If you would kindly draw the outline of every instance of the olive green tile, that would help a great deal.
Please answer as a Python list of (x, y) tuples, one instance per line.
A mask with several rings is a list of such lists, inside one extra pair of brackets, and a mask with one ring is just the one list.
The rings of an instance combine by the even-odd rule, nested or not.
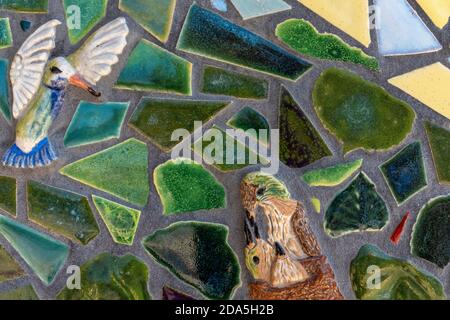
[(353, 174), (360, 169), (363, 163), (363, 159), (359, 159), (351, 162), (339, 164), (330, 167), (312, 170), (308, 171), (302, 176), (302, 180), (310, 186), (315, 187), (334, 187), (340, 185), (353, 175)]
[(409, 134), (412, 130), (415, 118), (415, 113), (411, 106), (389, 94), (385, 89), (371, 82), (365, 80), (353, 73), (342, 69), (331, 68), (324, 71), (316, 82), (313, 92), (313, 104), (318, 115), (325, 127), (336, 136), (339, 141), (343, 143), (345, 153), (361, 148), (367, 151), (385, 151), (401, 143)]
[(115, 87), (119, 89), (123, 89), (141, 91), (152, 91), (166, 93), (171, 93), (185, 95), (191, 95), (192, 91), (191, 85), (192, 69), (192, 64), (188, 61), (144, 39), (137, 45), (130, 55), (126, 64), (120, 75)]
[(225, 225), (197, 222), (178, 222), (164, 229), (158, 230), (144, 239), (142, 243), (147, 252), (159, 263), (181, 280), (197, 289), (207, 298), (217, 300), (231, 299), (235, 291), (240, 285), (240, 267), (237, 256), (227, 242), (228, 234), (228, 229)]
[(64, 167), (59, 172), (68, 177), (99, 190), (109, 193), (121, 199), (142, 207), (146, 205), (148, 200), (149, 192), (148, 155), (148, 148), (146, 144), (136, 139), (132, 138), (124, 142), (75, 162)]
[(2, 0), (0, 3), (0, 9), (7, 10), (22, 12), (35, 13), (47, 13), (48, 9), (48, 0)]
[(32, 285), (28, 285), (20, 288), (14, 289), (4, 292), (0, 293), (0, 301), (24, 301), (39, 300), (39, 298)]
[(11, 280), (17, 279), (24, 276), (25, 274), (23, 270), (14, 258), (0, 245), (0, 283)]
[[(366, 245), (360, 248), (358, 255), (352, 261), (350, 267), (350, 275), (352, 287), (357, 299), (364, 300), (445, 300), (446, 298), (443, 287), (439, 280), (432, 275), (422, 271), (412, 264), (407, 261), (389, 256), (374, 245)], [(375, 283), (377, 274), (379, 274), (379, 284)]]
[(188, 159), (179, 158), (181, 159), (171, 160), (157, 167), (154, 172), (154, 182), (164, 208), (164, 214), (168, 215), (221, 208), (226, 208), (226, 196), (225, 189), (221, 183), (208, 171), (201, 165)]
[(267, 145), (270, 140), (270, 126), (267, 120), (263, 115), (252, 108), (248, 107), (244, 107), (244, 108), (233, 116), (226, 124), (231, 127), (236, 129), (240, 129), (244, 131), (255, 138), (259, 140), (260, 143)]
[(28, 218), (32, 221), (53, 232), (68, 238), (73, 241), (83, 245), (87, 244), (94, 239), (99, 233), (99, 229), (87, 198), (78, 194), (32, 181), (28, 181), (27, 188)]
[(16, 216), (16, 179), (10, 177), (0, 176), (0, 208), (4, 211), (13, 216)]
[(141, 211), (130, 208), (109, 200), (97, 196), (93, 196), (93, 201), (96, 207), (107, 227), (112, 237), (116, 243), (132, 246), (133, 244), (141, 213)]
[(150, 300), (151, 297), (148, 291), (147, 286), (149, 275), (148, 267), (143, 262), (132, 255), (116, 256), (109, 253), (103, 253), (88, 261), (81, 266), (81, 290), (71, 290), (65, 287), (57, 296), (57, 300)]
[(266, 99), (268, 95), (269, 84), (268, 81), (243, 74), (229, 71), (223, 69), (210, 66), (206, 66), (203, 70), (202, 79), (201, 92), (209, 94), (231, 96), (246, 99)]
[(165, 152), (168, 152), (174, 147), (182, 141), (172, 141), (172, 135), (175, 130), (180, 129), (184, 129), (191, 133), (195, 130), (194, 122), (199, 121), (204, 124), (213, 118), (230, 104), (230, 101), (185, 100), (171, 99), (163, 99), (145, 97), (140, 102), (137, 108), (129, 121), (129, 125), (148, 138), (153, 143)]
[(425, 122), (426, 132), (431, 149), (432, 154), (437, 175), (440, 183), (445, 184), (450, 184), (450, 163), (449, 159), (450, 151), (450, 130), (437, 126), (429, 122)]
[[(65, 12), (69, 38), (72, 44), (76, 44), (88, 34), (106, 15), (108, 0), (63, 0), (64, 12)], [(74, 25), (73, 16), (78, 13), (78, 11), (69, 10), (75, 7), (79, 9), (80, 20), (79, 18), (80, 25)]]
[(176, 0), (120, 0), (119, 5), (119, 9), (128, 14), (147, 31), (157, 38), (159, 40), (164, 43), (168, 40), (173, 20), (173, 17), (176, 5)]

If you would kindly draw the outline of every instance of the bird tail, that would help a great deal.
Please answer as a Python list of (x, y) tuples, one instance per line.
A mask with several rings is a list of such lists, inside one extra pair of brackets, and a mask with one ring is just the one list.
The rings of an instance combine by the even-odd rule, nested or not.
[(11, 167), (22, 168), (29, 168), (42, 167), (50, 165), (54, 161), (58, 159), (52, 145), (48, 138), (44, 138), (39, 144), (35, 146), (31, 152), (27, 153), (23, 152), (16, 144), (12, 145), (7, 151), (3, 157), (3, 165)]

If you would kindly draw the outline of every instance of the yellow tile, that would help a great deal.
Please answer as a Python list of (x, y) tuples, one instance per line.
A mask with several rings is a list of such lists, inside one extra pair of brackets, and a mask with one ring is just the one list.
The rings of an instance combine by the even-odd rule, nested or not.
[(441, 63), (436, 63), (431, 65), (418, 69), (406, 74), (390, 79), (389, 83), (397, 87), (428, 106), (435, 111), (450, 119), (450, 70)]
[(368, 0), (297, 0), (302, 4), (334, 25), (351, 36), (365, 46), (368, 48), (371, 42), (369, 18), (369, 7)]
[(448, 23), (450, 15), (450, 0), (416, 0), (422, 8), (427, 14), (436, 26), (441, 29)]

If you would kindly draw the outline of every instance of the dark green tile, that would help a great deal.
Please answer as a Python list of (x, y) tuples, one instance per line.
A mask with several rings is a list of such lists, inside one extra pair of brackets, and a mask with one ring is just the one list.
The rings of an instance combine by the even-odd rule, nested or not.
[(445, 129), (428, 122), (426, 122), (425, 125), (426, 131), (432, 154), (439, 182), (443, 184), (450, 184), (450, 163), (449, 159), (450, 151), (450, 130)]
[(16, 216), (16, 179), (10, 177), (0, 176), (0, 209), (1, 209), (13, 216)]
[[(233, 116), (227, 123), (227, 125), (233, 128), (242, 130), (249, 133), (250, 135), (259, 140), (263, 144), (267, 145), (270, 140), (270, 127), (268, 122), (264, 116), (260, 113), (253, 109), (249, 107), (245, 107)], [(260, 130), (265, 130), (261, 132), (266, 132), (266, 134), (260, 134)]]
[(24, 271), (13, 257), (0, 245), (0, 283), (11, 280), (17, 279), (25, 275)]

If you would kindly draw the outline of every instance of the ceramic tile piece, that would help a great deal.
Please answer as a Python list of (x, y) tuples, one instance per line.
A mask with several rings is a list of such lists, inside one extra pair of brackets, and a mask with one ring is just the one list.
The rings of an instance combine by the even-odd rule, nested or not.
[(195, 300), (195, 299), (187, 295), (186, 294), (172, 288), (165, 286), (163, 288), (163, 295), (162, 300), (171, 301), (186, 301)]
[(0, 112), (3, 116), (8, 122), (11, 122), (11, 117), (12, 119), (9, 101), (9, 87), (8, 85), (9, 81), (8, 72), (9, 68), (9, 64), (8, 60), (0, 59)]
[(120, 137), (122, 126), (130, 103), (123, 103), (111, 102), (98, 104), (82, 101), (79, 105), (65, 134), (64, 141), (65, 148), (71, 148), (101, 142)]
[(12, 280), (17, 279), (25, 275), (24, 271), (12, 256), (0, 245), (0, 283)]
[(0, 49), (2, 49), (10, 47), (13, 45), (13, 39), (10, 25), (9, 18), (0, 18)]
[(360, 169), (363, 163), (363, 158), (355, 161), (350, 162), (336, 165), (331, 167), (313, 170), (307, 172), (302, 176), (302, 180), (310, 186), (315, 187), (334, 187), (340, 185), (353, 175), (357, 171)]
[(396, 77), (389, 79), (389, 83), (395, 86), (431, 108), (433, 110), (450, 120), (450, 107), (449, 103), (450, 99), (450, 90), (447, 89), (450, 87), (450, 69), (440, 63), (437, 63), (424, 67)]
[(172, 141), (172, 133), (176, 130), (182, 128), (187, 130), (192, 134), (195, 128), (194, 122), (199, 121), (204, 124), (213, 118), (230, 104), (230, 101), (185, 100), (163, 99), (144, 97), (140, 102), (137, 108), (129, 121), (129, 125), (145, 136), (162, 150), (167, 153), (181, 141)]
[[(228, 172), (242, 169), (251, 165), (255, 165), (260, 164), (265, 165), (269, 164), (268, 160), (255, 152), (256, 148), (252, 149), (249, 148), (250, 144), (246, 144), (245, 141), (239, 139), (235, 136), (229, 134), (225, 131), (215, 125), (214, 125), (211, 130), (205, 132), (202, 138), (194, 142), (192, 148), (197, 154), (202, 155), (202, 159), (208, 164), (213, 165), (222, 172)], [(231, 160), (228, 151), (230, 148), (233, 152), (231, 153), (233, 158)]]
[(111, 194), (121, 199), (142, 207), (146, 205), (148, 200), (149, 192), (148, 161), (148, 148), (146, 144), (136, 139), (132, 138), (128, 140), (112, 147), (61, 168), (60, 173), (68, 177), (97, 189)]
[(163, 43), (167, 42), (170, 34), (176, 4), (176, 0), (120, 0), (119, 5), (119, 9), (128, 14), (147, 31)]
[[(105, 16), (108, 3), (108, 0), (63, 0), (64, 11), (66, 16), (66, 21), (68, 29), (68, 33), (69, 39), (72, 44), (76, 44), (88, 34)], [(74, 25), (73, 19), (73, 15), (75, 11), (72, 10), (75, 6), (79, 12), (81, 18), (79, 25)]]
[(403, 149), (389, 160), (380, 166), (380, 169), (394, 197), (399, 205), (405, 202), (423, 189), (427, 187), (427, 178), (423, 159), (422, 148), (420, 142), (414, 142)]
[(32, 23), (30, 21), (26, 20), (22, 20), (21, 19), (20, 24), (22, 31), (27, 32), (31, 27)]
[(376, 187), (364, 173), (361, 173), (355, 177), (351, 183), (334, 198), (326, 211), (324, 225), (325, 231), (332, 237), (336, 238), (345, 235), (349, 233), (367, 231), (378, 231), (383, 229), (387, 224), (389, 220), (389, 211), (384, 200), (377, 192)]
[(266, 80), (257, 78), (243, 74), (229, 71), (223, 69), (210, 66), (206, 66), (203, 70), (202, 86), (200, 90), (203, 93), (230, 96), (247, 99), (266, 99), (268, 95), (269, 84)]
[(211, 4), (215, 9), (220, 11), (223, 12), (227, 12), (228, 8), (228, 6), (226, 0), (210, 0)]
[(227, 242), (228, 234), (228, 229), (225, 225), (199, 222), (178, 222), (164, 229), (158, 230), (144, 239), (142, 243), (147, 252), (159, 263), (181, 280), (197, 289), (207, 298), (217, 300), (223, 300), (232, 298), (236, 289), (240, 286), (240, 266), (236, 255)]
[[(398, 259), (387, 255), (376, 246), (372, 245), (365, 245), (359, 250), (358, 254), (352, 261), (350, 267), (350, 276), (353, 289), (357, 299), (364, 300), (445, 300), (446, 298), (443, 287), (439, 280), (430, 274), (419, 269), (415, 266), (407, 261)], [(382, 280), (378, 288), (371, 288), (367, 284), (373, 282), (370, 278), (375, 274), (367, 270), (373, 270), (373, 266), (378, 266)]]
[(440, 268), (444, 268), (450, 261), (450, 195), (433, 199), (421, 209), (413, 229), (411, 243), (411, 253), (414, 255), (429, 261), (435, 264)]
[(149, 273), (147, 266), (143, 262), (132, 255), (116, 256), (109, 253), (103, 253), (88, 261), (81, 266), (81, 290), (72, 290), (65, 288), (58, 294), (57, 299), (60, 300), (150, 300), (151, 298), (147, 288)]
[(164, 208), (164, 215), (170, 215), (189, 212), (193, 212), (201, 210), (208, 210), (222, 208), (226, 208), (226, 196), (225, 189), (221, 183), (208, 171), (201, 165), (188, 159), (179, 158), (175, 160), (170, 160), (156, 168), (154, 172), (154, 182)]
[(4, 211), (13, 216), (16, 216), (16, 179), (10, 177), (0, 176), (0, 208)]
[(450, 2), (446, 0), (416, 0), (422, 8), (427, 14), (438, 28), (443, 29), (448, 23), (450, 15)]
[(312, 57), (329, 60), (348, 62), (361, 65), (371, 70), (376, 71), (380, 69), (379, 63), (377, 59), (364, 53), (361, 49), (349, 45), (336, 35), (328, 33), (319, 33), (315, 27), (309, 22), (303, 19), (289, 19), (277, 25), (276, 32), (277, 37), (291, 48), (299, 53), (308, 57)]
[(6, 217), (0, 215), (0, 233), (11, 245), (19, 254), (22, 258), (36, 274), (43, 283), (48, 286), (53, 282), (56, 276), (62, 268), (66, 261), (69, 254), (69, 247), (65, 244), (51, 237), (22, 224)]
[(177, 46), (177, 49), (190, 53), (252, 69), (284, 78), (292, 80), (296, 80), (307, 71), (310, 69), (311, 65), (307, 62), (291, 54), (270, 42), (251, 32), (233, 23), (210, 11), (193, 4), (190, 9), (179, 38)]
[[(250, 135), (259, 140), (263, 144), (267, 145), (270, 139), (270, 127), (268, 122), (263, 115), (252, 108), (248, 107), (244, 107), (244, 108), (233, 116), (227, 123), (227, 125), (233, 128), (242, 130), (249, 133)], [(268, 132), (265, 134), (260, 134), (260, 132)], [(264, 130), (266, 131), (259, 131)]]
[(377, 9), (377, 27), (378, 47), (380, 54), (385, 56), (406, 55), (426, 53), (442, 50), (442, 46), (436, 38), (409, 3), (407, 0), (374, 0), (374, 4)]
[(312, 199), (311, 197), (311, 202), (314, 208), (314, 209), (318, 214), (321, 213), (321, 203), (320, 199), (319, 199), (315, 197), (313, 197)]
[(371, 82), (364, 80), (357, 75), (346, 70), (331, 68), (324, 71), (317, 81), (313, 91), (313, 105), (324, 126), (342, 142), (345, 153), (361, 148), (367, 151), (381, 151), (389, 149), (401, 143), (411, 132), (415, 118), (415, 113), (412, 107), (400, 100), (392, 96), (383, 88)]
[(401, 239), (404, 232), (405, 227), (408, 220), (410, 216), (410, 212), (407, 212), (403, 217), (399, 224), (398, 224), (396, 228), (392, 234), (390, 238), (391, 241), (394, 245), (398, 245)]
[(8, 10), (21, 12), (36, 13), (47, 13), (48, 9), (48, 0), (2, 0), (0, 3), (0, 9), (4, 10)]
[(112, 237), (116, 243), (132, 246), (133, 244), (135, 235), (138, 227), (141, 211), (124, 206), (112, 201), (97, 196), (93, 196), (93, 201), (96, 207), (107, 227)]
[(31, 285), (28, 285), (23, 287), (0, 293), (0, 301), (24, 301), (39, 300), (39, 298), (34, 289)]
[(129, 56), (127, 63), (120, 75), (115, 87), (121, 89), (144, 91), (153, 91), (167, 93), (172, 93), (186, 95), (191, 95), (192, 91), (191, 84), (192, 64), (188, 61), (144, 39), (142, 39)]
[(250, 19), (266, 15), (274, 14), (280, 12), (292, 9), (292, 7), (282, 0), (231, 0), (232, 3), (238, 11), (244, 20)]
[(59, 234), (83, 245), (87, 244), (95, 238), (99, 233), (99, 229), (91, 209), (87, 198), (78, 194), (32, 181), (28, 181), (27, 186), (28, 219), (38, 224), (52, 232)]
[(332, 153), (318, 132), (300, 107), (289, 92), (282, 86), (281, 91), (279, 117), (280, 141), (280, 159), (283, 163), (292, 168), (301, 168), (309, 165), (325, 157), (332, 156)]
[(448, 157), (450, 153), (450, 130), (445, 129), (435, 125), (429, 122), (425, 122), (425, 127), (432, 154), (435, 167), (437, 173), (438, 179), (441, 184), (450, 184), (450, 162), (448, 161)]
[(369, 4), (367, 0), (354, 0), (350, 1), (346, 0), (335, 0), (331, 1), (327, 0), (297, 0), (302, 4), (329, 22), (346, 33), (366, 47), (369, 47), (371, 42), (369, 18)]

